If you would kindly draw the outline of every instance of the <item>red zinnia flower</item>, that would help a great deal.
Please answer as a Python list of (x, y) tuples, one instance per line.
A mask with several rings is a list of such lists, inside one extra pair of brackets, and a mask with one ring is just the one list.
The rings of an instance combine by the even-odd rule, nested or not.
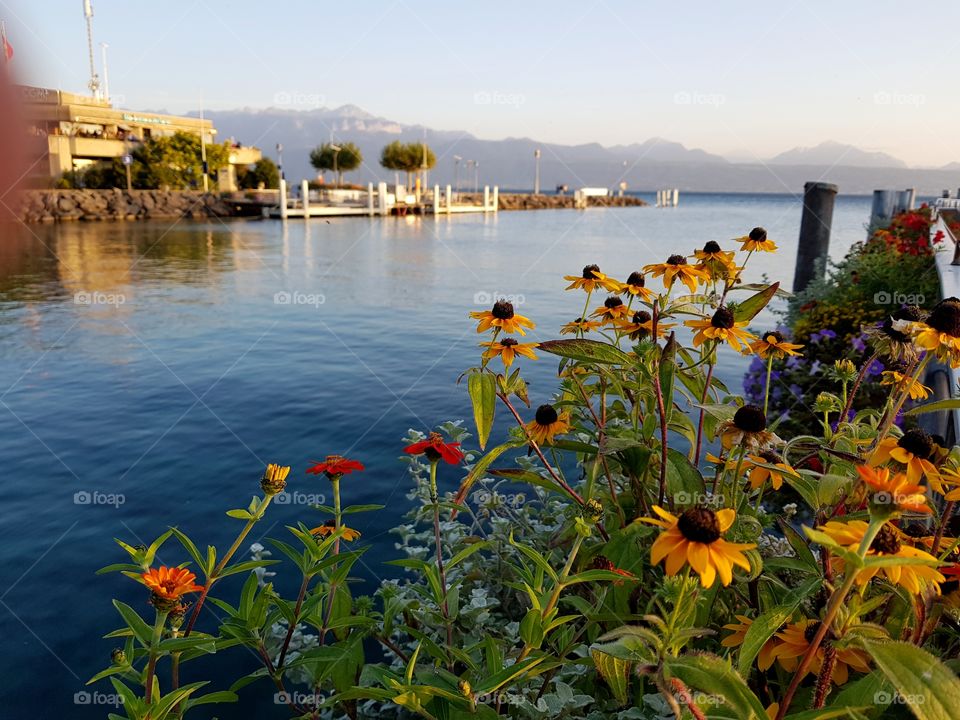
[(184, 594), (203, 590), (203, 587), (195, 584), (196, 575), (184, 568), (162, 566), (158, 568), (151, 568), (141, 575), (143, 582), (155, 595), (164, 600), (176, 601)]
[(450, 443), (444, 442), (442, 436), (438, 433), (434, 432), (426, 439), (412, 444), (404, 448), (405, 453), (413, 455), (424, 454), (433, 462), (442, 459), (449, 464), (455, 465), (460, 463), (464, 458), (464, 454), (459, 448), (460, 442)]
[(361, 462), (349, 459), (339, 455), (328, 455), (324, 461), (319, 462), (314, 461), (316, 464), (306, 470), (307, 474), (326, 474), (328, 478), (339, 477), (356, 471), (360, 471), (364, 470), (364, 466)]

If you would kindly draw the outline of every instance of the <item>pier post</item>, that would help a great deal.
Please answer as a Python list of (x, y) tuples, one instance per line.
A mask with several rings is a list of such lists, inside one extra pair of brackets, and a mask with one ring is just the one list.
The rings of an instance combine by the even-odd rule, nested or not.
[(794, 294), (804, 290), (810, 282), (823, 274), (825, 260), (828, 255), (833, 212), (838, 188), (835, 184), (821, 182), (806, 182), (804, 188), (804, 197), (796, 265), (793, 287)]
[(445, 188), (445, 211), (448, 215), (451, 213), (452, 199), (452, 190), (451, 185), (447, 184)]
[(279, 187), (279, 205), (280, 217), (285, 220), (288, 216), (287, 199), (287, 188), (285, 179), (280, 178)]
[(441, 209), (440, 206), (441, 202), (440, 197), (440, 189), (438, 184), (435, 184), (433, 188), (433, 214), (435, 215), (439, 214)]
[(483, 212), (489, 212), (490, 189), (489, 186), (484, 185), (483, 204)]
[(492, 205), (492, 212), (497, 213), (499, 209), (499, 186), (493, 186)]
[(304, 219), (309, 219), (309, 186), (308, 181), (304, 179), (301, 184), (301, 194)]
[(373, 183), (369, 181), (367, 191), (367, 204), (368, 216), (374, 216), (374, 198)]
[(678, 206), (679, 198), (679, 189), (675, 187), (672, 191), (672, 206), (674, 207)]
[(378, 211), (379, 215), (383, 216), (387, 215), (387, 183), (382, 181), (378, 183), (377, 195), (378, 205)]

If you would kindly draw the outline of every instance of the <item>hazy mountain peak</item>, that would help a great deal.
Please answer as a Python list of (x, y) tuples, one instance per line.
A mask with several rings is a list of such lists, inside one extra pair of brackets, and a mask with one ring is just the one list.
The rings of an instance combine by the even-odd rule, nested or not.
[(852, 145), (846, 144), (831, 140), (826, 140), (813, 147), (796, 147), (780, 154), (767, 161), (771, 164), (786, 165), (824, 165), (828, 166), (839, 165), (849, 167), (871, 167), (904, 168), (908, 167), (902, 160), (883, 152), (865, 150)]

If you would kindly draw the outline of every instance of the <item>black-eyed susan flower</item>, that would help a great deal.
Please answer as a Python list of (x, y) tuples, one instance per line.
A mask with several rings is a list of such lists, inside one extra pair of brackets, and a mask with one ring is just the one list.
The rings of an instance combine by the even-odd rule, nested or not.
[(924, 322), (898, 322), (893, 325), (894, 329), (910, 331), (916, 346), (933, 353), (940, 359), (950, 363), (954, 368), (960, 365), (960, 299), (952, 297), (941, 301), (932, 309)]
[(916, 305), (909, 305), (897, 309), (881, 323), (873, 325), (868, 325), (861, 328), (866, 336), (867, 341), (878, 354), (896, 361), (904, 362), (909, 365), (916, 361), (918, 357), (918, 351), (909, 334), (894, 328), (895, 324), (907, 324), (919, 322), (923, 319), (923, 312)]
[[(645, 310), (641, 310), (633, 313), (629, 321), (623, 320), (616, 323), (616, 328), (620, 333), (628, 335), (632, 340), (636, 341), (650, 337), (653, 331), (652, 315)], [(657, 337), (664, 337), (671, 328), (675, 327), (674, 323), (657, 322)]]
[(560, 330), (560, 334), (584, 334), (597, 330), (603, 326), (599, 321), (592, 321), (581, 317), (563, 325)]
[(698, 262), (698, 267), (705, 270), (713, 280), (725, 280), (731, 277), (736, 273), (737, 269), (734, 259), (735, 253), (731, 251), (723, 251), (717, 241), (708, 241), (701, 250), (696, 250), (694, 255)]
[(665, 570), (668, 576), (676, 575), (686, 562), (698, 574), (703, 587), (711, 588), (718, 576), (725, 587), (732, 582), (732, 570), (735, 565), (749, 572), (751, 566), (743, 551), (755, 548), (756, 544), (734, 543), (726, 541), (722, 536), (732, 525), (737, 514), (734, 509), (725, 509), (714, 511), (705, 507), (693, 507), (676, 516), (657, 506), (652, 507), (659, 518), (641, 518), (642, 521), (664, 528), (651, 548), (651, 563), (657, 564), (665, 560)]
[(628, 277), (625, 283), (619, 284), (619, 290), (621, 294), (629, 295), (633, 297), (639, 297), (645, 301), (651, 301), (653, 297), (653, 292), (645, 287), (645, 278), (642, 271), (634, 271)]
[(742, 446), (754, 452), (758, 452), (781, 442), (779, 437), (766, 429), (767, 423), (766, 416), (761, 408), (755, 405), (747, 404), (738, 409), (731, 420), (724, 421), (717, 427), (723, 449), (729, 450), (735, 446)]
[[(310, 530), (310, 534), (319, 537), (328, 537), (337, 532), (336, 521), (331, 519), (323, 524)], [(341, 524), (342, 534), (341, 539), (347, 542), (352, 542), (362, 536), (360, 532)]]
[(530, 439), (540, 445), (552, 443), (556, 435), (567, 433), (570, 429), (569, 413), (565, 411), (559, 412), (550, 404), (542, 404), (536, 411), (534, 419), (524, 426)]
[(538, 358), (532, 350), (538, 346), (538, 343), (519, 343), (516, 339), (508, 337), (488, 345), (480, 345), (487, 348), (483, 354), (484, 360), (489, 360), (496, 357), (500, 357), (505, 367), (510, 367), (517, 355), (521, 355), (530, 359), (536, 360)]
[(906, 478), (909, 483), (917, 483), (923, 475), (929, 477), (937, 475), (937, 471), (930, 459), (936, 450), (936, 446), (931, 436), (921, 429), (917, 428), (906, 431), (900, 438), (888, 437), (880, 441), (870, 457), (868, 464), (872, 467), (880, 466), (892, 460), (906, 466)]
[(688, 288), (691, 293), (696, 293), (698, 283), (706, 283), (710, 278), (705, 270), (688, 264), (685, 256), (677, 254), (671, 256), (663, 263), (647, 265), (643, 268), (643, 272), (652, 274), (656, 278), (662, 276), (664, 287), (669, 290), (678, 278)]
[(524, 327), (533, 329), (535, 325), (529, 318), (515, 313), (513, 304), (501, 299), (496, 302), (490, 311), (470, 312), (471, 317), (480, 321), (477, 329), (478, 333), (494, 328), (498, 328), (508, 334), (516, 334), (525, 335)]
[[(775, 653), (779, 664), (788, 672), (793, 672), (799, 667), (799, 659), (806, 654), (813, 639), (819, 631), (821, 625), (820, 620), (804, 619), (797, 622), (791, 623), (774, 635), (778, 642)], [(870, 672), (869, 659), (865, 652), (847, 647), (836, 647), (836, 662), (832, 676), (833, 684), (844, 685), (849, 678), (850, 668), (862, 673)], [(824, 642), (820, 644), (807, 671), (815, 675), (820, 675), (826, 651), (826, 643), (833, 640), (832, 633), (828, 631)]]
[[(721, 641), (721, 646), (730, 648), (742, 646), (747, 632), (752, 625), (753, 619), (746, 616), (737, 614), (735, 616), (738, 622), (723, 625), (723, 629), (731, 631)], [(766, 671), (773, 665), (776, 659), (775, 651), (778, 643), (775, 637), (771, 637), (763, 645), (757, 656), (757, 666), (762, 671)]]
[(796, 352), (804, 346), (787, 342), (779, 331), (769, 331), (760, 335), (749, 347), (752, 352), (764, 359), (771, 357), (780, 359), (790, 355), (796, 356), (800, 354)]
[[(784, 461), (780, 454), (771, 450), (765, 450), (757, 454), (748, 456), (747, 460), (753, 465), (749, 471), (748, 478), (752, 489), (757, 489), (769, 480), (774, 490), (779, 490), (782, 486), (785, 475), (790, 476), (797, 475), (796, 471)], [(766, 467), (762, 465), (773, 466)]]
[(572, 282), (566, 289), (568, 290), (581, 289), (590, 294), (599, 288), (601, 288), (609, 292), (619, 292), (619, 283), (614, 279), (602, 273), (597, 265), (592, 264), (584, 267), (581, 276), (564, 276), (564, 279)]
[(756, 251), (765, 252), (773, 252), (777, 250), (777, 246), (773, 241), (768, 239), (766, 230), (761, 227), (754, 227), (748, 235), (738, 238), (741, 243), (741, 250), (747, 252), (752, 252)]
[(931, 392), (930, 388), (924, 385), (918, 380), (909, 375), (903, 374), (897, 371), (882, 371), (880, 385), (892, 386), (899, 392), (906, 392), (911, 399), (916, 400), (920, 400), (928, 398)]
[(613, 323), (629, 315), (630, 311), (628, 307), (618, 295), (611, 295), (604, 301), (604, 305), (593, 312), (591, 316), (600, 318), (604, 324)]
[[(932, 555), (909, 544), (904, 544), (902, 532), (886, 522), (872, 541), (866, 557), (894, 557), (927, 561), (931, 565), (913, 564), (901, 564), (867, 567), (857, 572), (856, 583), (863, 586), (879, 573), (893, 584), (901, 586), (913, 594), (918, 594), (931, 587), (939, 594), (939, 585), (945, 578), (936, 568), (937, 559)], [(851, 520), (846, 522), (830, 521), (818, 528), (840, 545), (854, 551), (858, 549), (868, 529), (868, 523), (858, 520)], [(842, 560), (837, 559), (838, 565), (842, 568)]]
[(140, 576), (143, 583), (151, 592), (151, 603), (159, 610), (170, 612), (176, 611), (180, 604), (180, 599), (184, 594), (202, 591), (203, 587), (195, 584), (196, 575), (185, 568), (162, 566), (158, 568), (150, 568)]
[(325, 474), (327, 478), (333, 480), (356, 471), (364, 471), (364, 466), (360, 461), (349, 459), (339, 455), (328, 455), (324, 461), (314, 461), (313, 465), (306, 470), (307, 474)]
[(725, 306), (720, 306), (714, 313), (712, 317), (685, 321), (685, 325), (697, 331), (693, 340), (694, 347), (698, 347), (708, 340), (713, 340), (717, 342), (727, 342), (730, 346), (739, 351), (743, 351), (743, 345), (756, 337), (752, 334), (742, 329), (748, 322), (737, 322), (732, 311)]
[(290, 466), (281, 466), (270, 462), (267, 466), (261, 478), (260, 485), (265, 494), (270, 495), (275, 495), (283, 491), (286, 485), (286, 479), (290, 471)]
[(871, 501), (871, 505), (884, 512), (896, 512), (911, 511), (921, 513), (931, 513), (923, 487), (910, 482), (906, 475), (900, 473), (892, 474), (888, 468), (879, 468), (868, 466), (858, 466), (857, 470), (860, 477), (865, 484), (874, 491)]
[(463, 460), (464, 455), (460, 449), (460, 442), (445, 442), (440, 434), (432, 431), (427, 438), (404, 447), (404, 453), (415, 455), (424, 454), (430, 462), (436, 462), (442, 459), (449, 464), (455, 465)]

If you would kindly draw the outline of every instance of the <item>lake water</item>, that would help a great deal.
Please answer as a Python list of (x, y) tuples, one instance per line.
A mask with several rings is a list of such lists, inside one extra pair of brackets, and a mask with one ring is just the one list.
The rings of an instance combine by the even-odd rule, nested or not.
[[(0, 620), (4, 713), (29, 706), (34, 718), (103, 718), (112, 708), (74, 703), (86, 680), (107, 664), (114, 642), (100, 637), (119, 624), (109, 600), (117, 596), (147, 614), (143, 589), (121, 575), (94, 576), (95, 569), (124, 558), (111, 538), (147, 543), (174, 521), (200, 544), (228, 544), (239, 526), (223, 510), (248, 504), (265, 462), (293, 465), (288, 489), (308, 495), (327, 492), (327, 480), (303, 475), (309, 461), (333, 453), (348, 454), (366, 463), (367, 471), (343, 484), (347, 503), (384, 503), (389, 510), (357, 517), (365, 540), (373, 545), (361, 571), (370, 579), (395, 574), (380, 564), (396, 556), (388, 530), (405, 510), (408, 476), (398, 457), (407, 428), (426, 430), (447, 419), (470, 418), (469, 399), (456, 377), (478, 359), (477, 337), (468, 311), (488, 308), (493, 295), (522, 295), (521, 312), (539, 323), (530, 340), (547, 340), (582, 311), (583, 293), (563, 293), (565, 274), (577, 274), (590, 262), (621, 279), (635, 269), (716, 240), (731, 250), (730, 239), (762, 224), (782, 249), (775, 255), (755, 255), (744, 280), (792, 279), (801, 211), (801, 199), (790, 195), (685, 195), (677, 209), (638, 208), (502, 213), (498, 216), (291, 221), (165, 222), (130, 224), (70, 224), (4, 230), (0, 253), (0, 449), (4, 472), (4, 511), (0, 521)], [(831, 252), (835, 257), (863, 238), (871, 201), (865, 197), (838, 198)], [(275, 505), (254, 535), (281, 537), (287, 524), (320, 517), (302, 504)], [(555, 386), (555, 360), (525, 363), (534, 405), (547, 400)], [(718, 375), (738, 391), (745, 360), (726, 353)], [(251, 717), (252, 705), (195, 711), (192, 717)], [(273, 691), (261, 683), (258, 717), (286, 717), (283, 708), (268, 703)], [(172, 565), (187, 559), (171, 541), (159, 559)], [(238, 674), (256, 667), (242, 651), (232, 651)]]

